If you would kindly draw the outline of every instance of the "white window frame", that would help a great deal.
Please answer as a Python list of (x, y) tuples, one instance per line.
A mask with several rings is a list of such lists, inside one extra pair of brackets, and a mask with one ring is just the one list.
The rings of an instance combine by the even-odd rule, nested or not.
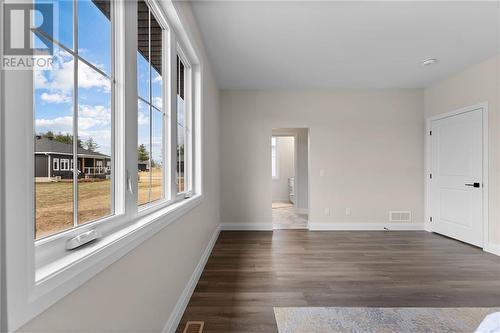
[[(150, 9), (158, 24), (164, 29), (163, 35), (162, 45), (165, 49), (162, 55), (162, 97), (163, 122), (162, 126), (163, 134), (163, 143), (164, 143), (162, 155), (163, 159), (163, 171), (162, 198), (138, 206), (138, 210), (144, 215), (153, 210), (169, 205), (173, 202), (171, 198), (171, 192), (169, 184), (171, 179), (169, 169), (173, 167), (167, 162), (172, 160), (167, 158), (171, 143), (169, 142), (170, 124), (168, 120), (169, 116), (169, 111), (166, 99), (170, 96), (169, 88), (170, 90), (172, 72), (169, 64), (170, 60), (167, 53), (170, 46), (170, 30), (168, 22), (157, 5), (152, 1), (144, 0)], [(151, 95), (151, 86), (149, 87), (151, 100), (147, 101), (137, 95), (138, 99), (149, 105), (154, 106)], [(150, 157), (145, 168), (151, 172), (151, 151), (149, 151)], [(137, 168), (137, 160), (136, 162), (136, 170)]]
[(53, 158), (53, 163), (52, 170), (55, 171), (59, 171), (59, 158)]
[[(193, 181), (192, 183), (193, 176), (192, 172), (193, 172), (192, 156), (193, 152), (193, 130), (194, 126), (193, 117), (193, 101), (192, 103), (193, 95), (193, 72), (192, 65), (183, 49), (182, 43), (177, 43), (176, 52), (176, 58), (179, 57), (184, 66), (184, 91), (185, 119), (184, 168), (184, 190), (180, 192), (178, 191), (177, 182), (174, 182), (176, 186), (175, 185), (176, 201), (182, 200), (190, 196), (193, 191)], [(178, 155), (175, 154), (175, 172), (178, 164)], [(175, 114), (175, 130), (177, 133), (177, 111)], [(175, 143), (177, 143), (177, 134), (176, 132)], [(176, 172), (174, 176), (176, 178)]]
[(69, 165), (69, 159), (65, 159), (67, 158), (63, 159), (60, 159), (60, 170), (63, 171), (68, 171), (70, 170)]
[[(272, 160), (274, 157), (274, 170), (272, 169), (271, 171), (273, 181), (274, 180), (278, 180), (280, 179), (279, 166), (278, 146), (278, 137), (276, 136), (272, 136), (271, 141), (271, 156)], [(274, 156), (273, 153), (273, 149), (274, 151)], [(273, 145), (273, 141), (274, 139), (274, 143)]]
[[(129, 147), (137, 147), (137, 120), (136, 43), (124, 37), (136, 35), (136, 27), (126, 22), (136, 22), (136, 4), (117, 0), (114, 4), (114, 23), (113, 27), (115, 80), (119, 86), (113, 98), (114, 107), (121, 112), (114, 112), (114, 166), (113, 170), (116, 186), (114, 198), (115, 212), (114, 216), (70, 229), (34, 242), (34, 163), (4, 164), (5, 176), (4, 191), (10, 195), (1, 197), (5, 224), (6, 290), (6, 312), (9, 331), (14, 331), (84, 283), (147, 239), (203, 202), (202, 156), (201, 143), (203, 67), (199, 60), (196, 47), (192, 44), (175, 5), (169, 1), (155, 2), (147, 1), (159, 13), (162, 23), (171, 24), (165, 37), (167, 41), (166, 64), (170, 65), (169, 78), (164, 86), (167, 91), (165, 98), (167, 117), (175, 113), (175, 62), (176, 48), (171, 46), (181, 42), (192, 67), (193, 88), (192, 100), (193, 110), (192, 179), (193, 197), (178, 202), (174, 200), (139, 212), (137, 205), (137, 182), (133, 174), (137, 172), (137, 159)], [(29, 87), (33, 85), (33, 73), (29, 71), (5, 71), (4, 76), (9, 85), (4, 86), (4, 110), (16, 110), (16, 112), (4, 112), (3, 141), (4, 150), (0, 152), (2, 160), (32, 161), (34, 157), (33, 137), (24, 135), (33, 132), (33, 95), (30, 89), (15, 89), (20, 86)], [(103, 236), (99, 241), (69, 252), (65, 251), (66, 240), (80, 233), (95, 228), (102, 232)], [(168, 128), (176, 129), (171, 123), (176, 119), (169, 119)], [(165, 155), (172, 156), (171, 143)], [(168, 133), (172, 142), (175, 129)], [(172, 184), (171, 174), (164, 179)]]

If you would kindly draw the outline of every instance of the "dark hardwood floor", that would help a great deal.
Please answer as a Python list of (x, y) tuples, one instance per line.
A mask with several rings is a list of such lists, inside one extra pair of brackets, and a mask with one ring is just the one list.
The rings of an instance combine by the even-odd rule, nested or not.
[(274, 306), (302, 307), (331, 306), (406, 307), (441, 307), (500, 306), (500, 258), (469, 245), (431, 233), (410, 231), (406, 232), (389, 231), (361, 232), (316, 232), (288, 230), (270, 232), (221, 232), (219, 237), (182, 319), (177, 332), (181, 332), (186, 320), (200, 320), (205, 322), (204, 332), (277, 332), (273, 310)]

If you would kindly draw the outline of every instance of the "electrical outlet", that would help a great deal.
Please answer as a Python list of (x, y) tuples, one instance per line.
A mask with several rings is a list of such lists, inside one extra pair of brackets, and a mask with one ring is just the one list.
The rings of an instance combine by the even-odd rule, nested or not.
[(326, 216), (330, 216), (331, 212), (330, 208), (326, 208), (325, 207), (324, 212)]
[(351, 214), (351, 209), (350, 208), (346, 208), (345, 210), (345, 214), (346, 216), (350, 216)]

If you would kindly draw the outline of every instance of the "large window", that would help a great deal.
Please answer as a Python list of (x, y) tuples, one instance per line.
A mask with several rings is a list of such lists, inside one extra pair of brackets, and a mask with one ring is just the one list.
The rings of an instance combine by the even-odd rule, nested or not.
[(33, 46), (38, 47), (53, 47), (53, 68), (2, 72), (5, 82), (2, 103), (6, 108), (1, 120), (4, 126), (2, 160), (17, 162), (5, 164), (4, 190), (9, 194), (3, 201), (6, 247), (6, 282), (9, 331), (14, 331), (33, 317), (89, 279), (165, 226), (175, 221), (202, 202), (201, 129), (202, 65), (175, 8), (157, 0), (132, 1), (108, 0), (34, 0), (36, 4), (50, 2), (54, 5), (54, 31), (39, 29), (40, 11), (33, 14)]
[[(113, 120), (112, 97), (113, 93), (112, 46), (112, 6), (110, 1), (102, 0), (57, 1), (59, 34), (55, 36), (42, 30), (35, 31), (35, 45), (50, 45), (54, 48), (55, 61), (51, 70), (35, 70), (34, 75), (34, 108), (35, 126), (34, 130), (35, 172), (35, 238), (37, 239), (93, 221), (99, 220), (114, 213), (113, 198), (113, 174), (110, 170), (104, 173), (100, 171), (96, 164), (97, 159), (107, 159), (113, 166)], [(78, 167), (71, 167), (70, 161), (74, 162)], [(66, 157), (60, 159), (60, 167), (57, 159), (62, 155)], [(52, 157), (54, 164), (48, 163)]]
[(165, 198), (164, 179), (164, 162), (165, 138), (164, 131), (165, 115), (163, 103), (163, 74), (162, 70), (163, 48), (163, 29), (158, 22), (151, 8), (143, 1), (138, 1), (138, 45), (137, 60), (138, 82), (138, 147), (137, 151), (138, 159), (137, 163), (138, 173), (138, 204), (143, 205)]

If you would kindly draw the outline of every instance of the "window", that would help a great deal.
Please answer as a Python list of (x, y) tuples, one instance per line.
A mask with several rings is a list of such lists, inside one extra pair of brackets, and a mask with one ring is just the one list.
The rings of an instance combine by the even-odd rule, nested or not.
[(61, 171), (69, 171), (69, 159), (61, 159)]
[(103, 172), (103, 162), (102, 160), (98, 160), (97, 162), (96, 160), (97, 170), (97, 171), (99, 174)]
[(58, 171), (59, 169), (59, 160), (58, 158), (54, 158), (53, 161), (53, 169), (54, 171)]
[(189, 180), (188, 169), (190, 160), (189, 155), (190, 124), (189, 104), (188, 95), (188, 77), (189, 70), (180, 56), (177, 56), (177, 78), (176, 82), (177, 90), (177, 138), (176, 149), (177, 155), (176, 177), (177, 193), (189, 192)]
[(164, 153), (165, 141), (164, 128), (165, 116), (163, 102), (163, 68), (162, 64), (163, 52), (163, 36), (164, 30), (160, 25), (150, 7), (143, 1), (138, 1), (138, 50), (137, 54), (138, 102), (138, 147), (137, 151), (138, 159), (138, 204), (143, 205), (165, 198), (164, 177)]
[[(12, 85), (3, 86), (2, 103), (7, 111), (1, 119), (5, 122), (4, 149), (1, 154), (5, 161), (19, 160), (20, 154), (26, 161), (6, 170), (4, 189), (9, 195), (4, 201), (6, 261), (6, 294), (8, 331), (15, 331), (25, 323), (170, 223), (177, 220), (202, 202), (201, 128), (202, 64), (174, 7), (155, 0), (143, 2), (111, 0), (48, 0), (56, 4), (54, 11), (55, 24), (54, 33), (39, 28), (32, 30), (34, 45), (52, 45), (54, 49), (53, 69), (47, 70), (36, 69), (31, 78), (27, 71), (4, 71), (1, 75), (20, 86), (34, 89), (14, 89)], [(103, 236), (98, 240), (70, 250), (66, 249), (69, 240), (93, 230)], [(129, 37), (137, 34), (136, 21), (140, 24), (137, 50), (128, 48)], [(135, 204), (139, 193), (144, 197), (143, 205)], [(33, 124), (33, 132), (24, 131), (26, 124)], [(136, 73), (127, 70), (135, 64), (139, 65)], [(23, 179), (35, 186), (23, 186)], [(175, 71), (177, 64), (180, 68), (178, 78)], [(35, 149), (20, 149), (31, 145)], [(138, 151), (144, 157), (138, 161)], [(174, 18), (169, 26), (168, 17)], [(35, 4), (47, 0), (35, 0)]]
[(271, 142), (271, 148), (272, 168), (272, 179), (279, 179), (278, 168), (277, 146), (277, 138), (273, 136)]
[[(40, 29), (35, 30), (34, 43), (39, 46), (52, 46), (54, 50), (54, 61), (52, 70), (34, 70), (34, 92), (33, 90), (35, 125), (35, 155), (49, 152), (69, 155), (82, 166), (82, 173), (78, 172), (67, 159), (61, 159), (60, 169), (64, 171), (72, 171), (51, 182), (35, 183), (36, 212), (35, 231), (35, 239), (39, 239), (113, 214), (113, 199), (114, 182), (112, 178), (97, 177), (93, 169), (92, 160), (88, 155), (101, 154), (113, 159), (113, 147), (112, 98), (113, 92), (112, 75), (112, 3), (108, 0), (75, 0), (71, 1), (58, 1), (58, 14), (59, 36)], [(43, 168), (43, 160), (36, 158), (35, 169)], [(92, 178), (94, 182), (84, 182), (84, 178)]]

